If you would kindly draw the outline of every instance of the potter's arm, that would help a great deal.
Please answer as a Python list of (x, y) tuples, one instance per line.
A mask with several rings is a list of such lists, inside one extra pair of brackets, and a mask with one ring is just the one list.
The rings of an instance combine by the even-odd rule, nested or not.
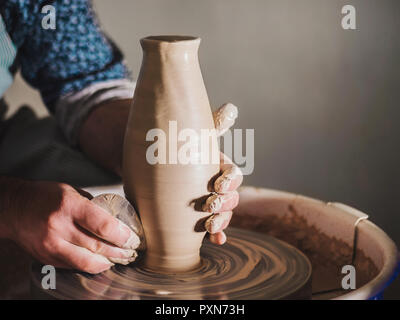
[(80, 143), (79, 134), (82, 124), (93, 109), (102, 104), (132, 98), (135, 84), (130, 80), (130, 74), (123, 61), (123, 55), (113, 41), (102, 32), (90, 1), (86, 0), (75, 0), (73, 6), (61, 1), (52, 3), (57, 14), (56, 29), (43, 29), (42, 24), (43, 15), (40, 10), (48, 2), (44, 0), (35, 1), (6, 1), (4, 7), (0, 10), (4, 19), (7, 29), (18, 52), (18, 59), (15, 64), (16, 68), (20, 68), (23, 78), (33, 87), (39, 91), (46, 107), (55, 117), (70, 145), (76, 146)]
[(92, 159), (104, 167), (115, 172), (121, 176), (122, 160), (122, 152), (125, 129), (132, 100), (126, 99), (106, 102), (95, 108), (89, 115), (82, 125), (79, 134), (79, 144), (82, 150)]
[[(39, 0), (35, 1), (6, 1), (0, 10), (6, 26), (18, 51), (18, 59), (14, 66), (20, 68), (22, 76), (33, 87), (39, 90), (46, 106), (56, 118), (70, 145), (77, 145), (80, 129), (88, 114), (99, 106), (113, 100), (121, 100), (133, 98), (133, 84), (129, 79), (129, 74), (122, 61), (122, 54), (114, 44), (101, 31), (88, 0), (75, 0), (73, 6), (61, 1), (52, 2), (57, 14), (57, 26), (55, 30), (42, 28), (42, 8), (48, 1)], [(110, 267), (111, 263), (106, 257), (123, 259), (128, 263), (137, 244), (133, 245), (134, 234), (129, 228), (88, 200), (70, 186), (55, 182), (29, 181), (0, 176), (0, 236), (12, 239), (42, 262), (56, 266), (73, 268), (94, 273), (102, 271)], [(112, 134), (118, 132), (105, 125)], [(103, 151), (113, 144), (105, 143)], [(112, 149), (105, 152), (112, 153)]]

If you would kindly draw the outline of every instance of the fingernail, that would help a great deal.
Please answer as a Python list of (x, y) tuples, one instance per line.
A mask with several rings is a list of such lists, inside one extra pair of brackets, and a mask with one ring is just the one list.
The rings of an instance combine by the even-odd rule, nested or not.
[(123, 252), (124, 257), (129, 258), (133, 257), (136, 253), (136, 251), (132, 249), (124, 249)]
[(225, 243), (227, 239), (225, 233), (223, 232), (218, 232), (220, 233), (212, 234), (210, 236), (210, 241), (216, 244), (221, 245)]
[(218, 130), (220, 135), (224, 134), (234, 123), (235, 120), (238, 116), (238, 110), (236, 106), (235, 106), (231, 103), (226, 103), (218, 109), (216, 113), (214, 115), (214, 121), (216, 125), (216, 129)]
[(135, 249), (139, 247), (140, 243), (140, 238), (133, 232), (132, 231), (131, 235), (127, 241), (123, 246), (123, 248), (130, 249)]
[(119, 220), (119, 225), (121, 232), (125, 233), (130, 236), (129, 237), (125, 243), (122, 247), (122, 248), (127, 249), (136, 249), (140, 244), (140, 239), (138, 235), (130, 229), (130, 228), (120, 221)]
[(227, 224), (231, 214), (231, 212), (221, 212), (223, 213), (216, 214), (207, 219), (205, 226), (206, 230), (211, 234), (214, 234), (222, 230)]
[(203, 210), (207, 212), (214, 213), (218, 212), (221, 209), (223, 204), (232, 199), (233, 195), (232, 193), (226, 193), (228, 194), (220, 195), (216, 194), (209, 197), (203, 207)]
[(108, 270), (112, 267), (115, 266), (115, 263), (114, 263), (110, 261), (108, 261), (108, 267), (105, 267), (103, 271), (100, 272), (103, 272)]
[(220, 237), (219, 241), (220, 245), (224, 244), (227, 240), (226, 234), (224, 232), (220, 232)]
[(127, 238), (129, 238), (130, 237), (132, 232), (133, 232), (127, 225), (120, 220), (118, 220), (119, 224), (119, 229), (121, 234)]
[(137, 257), (138, 256), (136, 252), (134, 252), (133, 256), (132, 256), (129, 258), (123, 259), (125, 258), (116, 258), (110, 257), (107, 259), (113, 263), (119, 264), (126, 265), (135, 261)]
[(222, 192), (220, 193), (226, 192), (228, 191), (232, 181), (241, 174), (241, 172), (239, 168), (235, 166), (233, 166), (225, 171), (216, 181), (215, 184), (215, 188), (217, 192)]
[(97, 260), (101, 263), (106, 264), (107, 266), (103, 271), (107, 270), (113, 266), (116, 265), (111, 261), (109, 261), (111, 260), (101, 255), (97, 254), (95, 256)]
[(219, 210), (222, 206), (222, 197), (218, 195), (213, 195), (208, 198), (207, 198), (206, 202), (203, 207), (203, 210), (207, 212), (213, 213)]

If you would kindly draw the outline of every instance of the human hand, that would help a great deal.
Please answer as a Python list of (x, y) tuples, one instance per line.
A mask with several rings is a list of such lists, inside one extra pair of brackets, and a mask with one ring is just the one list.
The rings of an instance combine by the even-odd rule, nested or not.
[(17, 205), (14, 216), (11, 220), (12, 229), (11, 238), (41, 262), (62, 268), (70, 268), (94, 274), (102, 272), (108, 269), (115, 263), (127, 264), (135, 260), (137, 255), (136, 250), (140, 244), (140, 237), (125, 224), (82, 195), (91, 196), (83, 191), (79, 192), (69, 185), (51, 182), (28, 182), (18, 190), (21, 202)]
[[(220, 157), (220, 176), (214, 181), (214, 193), (208, 197), (203, 207), (203, 211), (213, 213), (205, 222), (205, 228), (210, 233), (209, 240), (216, 244), (221, 245), (226, 242), (226, 236), (223, 231), (229, 224), (232, 214), (232, 210), (238, 205), (239, 199), (239, 195), (236, 190), (243, 181), (243, 176), (240, 169), (225, 155), (221, 152)], [(223, 135), (234, 123), (238, 113), (237, 108), (232, 104), (228, 103), (221, 106), (218, 110), (213, 113), (214, 121), (218, 136)]]

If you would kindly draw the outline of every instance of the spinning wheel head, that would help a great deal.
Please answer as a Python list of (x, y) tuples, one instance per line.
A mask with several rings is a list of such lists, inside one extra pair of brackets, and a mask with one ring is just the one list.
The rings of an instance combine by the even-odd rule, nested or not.
[(224, 246), (215, 246), (206, 240), (201, 250), (202, 263), (197, 269), (185, 273), (169, 274), (155, 273), (145, 269), (141, 263), (140, 259), (128, 266), (116, 266), (100, 275), (90, 275), (82, 273), (64, 270), (57, 270), (57, 288), (53, 290), (43, 290), (41, 286), (41, 264), (34, 264), (32, 268), (32, 289), (34, 296), (61, 299), (307, 299), (311, 297), (311, 265), (305, 255), (293, 247), (272, 237), (257, 233), (234, 228), (227, 229), (228, 241)]

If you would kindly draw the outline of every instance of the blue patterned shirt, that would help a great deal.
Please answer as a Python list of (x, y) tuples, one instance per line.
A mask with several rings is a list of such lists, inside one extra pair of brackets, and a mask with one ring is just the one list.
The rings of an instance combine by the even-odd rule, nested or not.
[(12, 82), (12, 77), (9, 69), (13, 63), (16, 55), (16, 51), (14, 46), (6, 30), (6, 29), (2, 18), (0, 14), (0, 98)]
[[(122, 61), (123, 57), (116, 45), (102, 32), (94, 14), (90, 1), (86, 0), (0, 0), (0, 15), (4, 21), (5, 28), (18, 54), (10, 71), (14, 71), (19, 68), (24, 79), (33, 87), (39, 90), (43, 100), (50, 112), (62, 115), (57, 118), (61, 126), (72, 144), (76, 143), (76, 132), (79, 122), (73, 114), (78, 112), (80, 120), (88, 112), (92, 104), (81, 105), (80, 110), (76, 110), (76, 106), (83, 99), (87, 102), (96, 92), (86, 89), (97, 85), (103, 93), (108, 89), (118, 90), (121, 94), (121, 83), (115, 84), (113, 80), (129, 80), (129, 73)], [(51, 5), (55, 8), (56, 18), (56, 29), (44, 29), (41, 22), (48, 12), (42, 14), (42, 8), (46, 5)], [(133, 91), (125, 85), (125, 89), (132, 95)], [(105, 96), (109, 99), (112, 95), (108, 92)], [(95, 102), (100, 102), (98, 93)], [(69, 108), (73, 102), (74, 107)], [(126, 98), (124, 93), (121, 98)]]

